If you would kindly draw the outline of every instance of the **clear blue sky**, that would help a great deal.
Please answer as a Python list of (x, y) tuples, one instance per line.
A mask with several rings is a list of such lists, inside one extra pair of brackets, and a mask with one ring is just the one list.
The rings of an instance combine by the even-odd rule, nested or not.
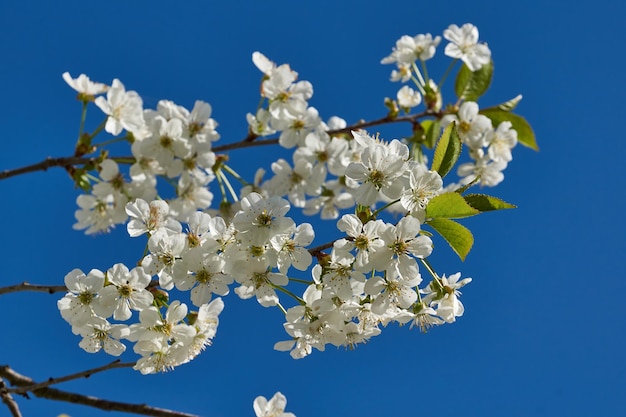
[[(402, 34), (440, 33), (450, 24), (475, 23), (492, 50), (495, 67), (493, 86), (482, 103), (494, 105), (521, 93), (525, 96), (518, 109), (533, 125), (542, 152), (517, 147), (503, 184), (492, 192), (520, 207), (516, 210), (485, 215), (467, 221), (477, 240), (467, 260), (461, 264), (441, 241), (432, 260), (446, 273), (460, 272), (475, 279), (464, 291), (465, 315), (452, 325), (436, 328), (426, 335), (393, 326), (356, 351), (329, 349), (297, 362), (271, 347), (284, 337), (281, 314), (229, 295), (214, 345), (193, 362), (165, 375), (143, 376), (131, 370), (117, 370), (58, 387), (69, 391), (175, 409), (212, 417), (251, 416), (254, 397), (281, 391), (288, 397), (288, 410), (300, 417), (325, 416), (561, 416), (620, 415), (626, 378), (626, 315), (622, 304), (625, 291), (623, 189), (625, 144), (621, 134), (626, 90), (623, 79), (624, 7), (615, 2), (489, 2), (418, 1), (399, 3), (367, 1), (168, 2), (159, 0), (148, 2), (1, 2), (0, 7), (0, 125), (2, 129), (1, 171), (73, 152), (80, 108), (60, 75), (85, 73), (103, 83), (116, 78), (142, 95), (147, 108), (166, 98), (191, 108), (196, 98), (211, 102), (224, 144), (238, 140), (246, 135), (245, 114), (257, 107), (259, 74), (249, 57), (257, 49), (278, 63), (287, 62), (315, 87), (312, 102), (324, 119), (336, 114), (351, 122), (383, 116), (382, 98), (395, 95), (398, 85), (387, 81), (391, 67), (378, 64)], [(63, 170), (53, 169), (0, 182), (3, 266), (0, 287), (24, 281), (59, 285), (70, 269), (108, 268), (116, 262), (132, 263), (140, 254), (141, 244), (128, 238), (123, 228), (95, 239), (72, 230), (77, 192)], [(0, 336), (0, 362), (40, 381), (106, 363), (111, 357), (84, 353), (56, 308), (57, 295), (22, 293), (2, 296), (3, 330)], [(109, 416), (113, 414), (46, 400), (18, 398), (24, 416)], [(269, 165), (274, 155), (267, 151), (250, 153), (233, 153), (239, 164)], [(440, 46), (437, 55), (440, 75), (447, 63)]]

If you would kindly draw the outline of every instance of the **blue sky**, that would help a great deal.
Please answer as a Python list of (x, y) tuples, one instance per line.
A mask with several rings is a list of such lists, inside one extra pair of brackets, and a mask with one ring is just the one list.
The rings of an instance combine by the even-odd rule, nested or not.
[[(224, 144), (246, 136), (245, 114), (257, 106), (260, 75), (249, 57), (257, 49), (278, 63), (287, 62), (315, 87), (311, 102), (325, 119), (336, 114), (350, 122), (384, 116), (383, 97), (395, 95), (398, 85), (387, 81), (391, 67), (378, 64), (402, 34), (440, 33), (450, 24), (474, 23), (492, 50), (495, 67), (493, 86), (482, 100), (483, 106), (497, 104), (521, 93), (525, 96), (517, 110), (532, 124), (542, 152), (517, 147), (503, 183), (490, 192), (519, 206), (517, 210), (487, 214), (463, 222), (473, 230), (477, 242), (464, 264), (439, 240), (432, 262), (444, 273), (460, 272), (475, 279), (463, 292), (466, 314), (454, 324), (437, 328), (426, 334), (392, 326), (355, 352), (331, 348), (297, 361), (271, 347), (284, 336), (280, 311), (228, 296), (214, 345), (193, 362), (164, 375), (144, 376), (129, 370), (118, 370), (58, 386), (69, 391), (169, 408), (212, 417), (253, 415), (253, 397), (282, 391), (288, 398), (288, 409), (299, 417), (408, 415), (469, 416), (579, 416), (619, 414), (626, 381), (624, 291), (624, 199), (619, 180), (623, 178), (625, 145), (621, 137), (624, 94), (622, 44), (626, 39), (622, 18), (625, 10), (615, 2), (413, 2), (393, 4), (386, 2), (213, 2), (191, 1), (178, 4), (158, 0), (149, 2), (3, 2), (0, 6), (0, 122), (3, 132), (0, 171), (72, 153), (79, 120), (79, 106), (60, 75), (86, 73), (94, 80), (109, 82), (115, 77), (144, 97), (145, 107), (154, 107), (159, 99), (169, 99), (191, 108), (196, 98), (211, 102)], [(59, 285), (70, 269), (106, 269), (116, 262), (133, 263), (141, 253), (141, 244), (128, 238), (123, 228), (95, 238), (72, 230), (77, 192), (63, 169), (53, 169), (0, 181), (4, 259), (0, 287), (24, 281)], [(39, 381), (104, 364), (110, 357), (84, 353), (56, 308), (57, 295), (24, 293), (3, 295), (4, 329), (0, 338), (0, 362)], [(18, 398), (24, 416), (105, 416), (112, 414), (48, 400)], [(233, 166), (269, 166), (276, 154), (266, 151), (232, 153)], [(449, 62), (440, 47), (430, 73), (441, 74)]]

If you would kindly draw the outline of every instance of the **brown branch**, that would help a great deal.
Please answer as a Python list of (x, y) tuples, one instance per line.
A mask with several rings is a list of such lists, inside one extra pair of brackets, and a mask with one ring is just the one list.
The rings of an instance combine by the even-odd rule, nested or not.
[[(49, 168), (54, 167), (60, 167), (67, 168), (78, 165), (92, 164), (98, 162), (99, 158), (95, 157), (88, 158), (72, 156), (72, 157), (47, 158), (41, 162), (11, 170), (7, 170), (0, 172), (0, 180), (31, 172), (40, 171), (45, 171)], [(441, 117), (443, 112), (434, 112), (429, 109), (423, 112), (411, 115), (393, 117), (387, 116), (371, 121), (361, 121), (341, 129), (330, 130), (326, 132), (330, 135), (346, 133), (364, 128), (383, 124), (404, 122), (415, 123), (418, 119), (429, 116)], [(261, 140), (255, 140), (258, 136), (250, 134), (241, 141), (214, 147), (212, 151), (216, 153), (237, 149), (260, 146), (270, 145), (274, 145), (278, 143), (278, 138), (273, 138)], [(134, 157), (127, 157), (110, 157), (110, 159), (119, 160), (134, 159)]]
[(66, 168), (75, 165), (93, 163), (97, 161), (97, 158), (93, 158), (75, 157), (71, 157), (51, 158), (49, 157), (38, 163), (11, 170), (7, 170), (0, 172), (0, 180), (6, 179), (15, 176), (26, 173), (44, 170), (45, 172), (48, 168), (55, 167), (62, 167)]
[(349, 133), (354, 130), (362, 129), (368, 127), (392, 123), (400, 123), (402, 122), (415, 123), (418, 119), (429, 116), (434, 116), (441, 117), (441, 113), (435, 113), (429, 110), (423, 111), (425, 112), (409, 115), (392, 117), (386, 116), (376, 120), (368, 121), (362, 121), (346, 127), (344, 128), (326, 131), (330, 135), (345, 133)]
[(313, 248), (308, 249), (308, 251), (312, 256), (316, 256), (317, 257), (323, 250), (331, 248), (334, 245), (335, 241), (331, 241)]
[(10, 389), (9, 392), (17, 394), (23, 394), (30, 391), (30, 392), (56, 384), (69, 381), (74, 379), (87, 378), (96, 373), (102, 372), (106, 370), (120, 368), (127, 368), (132, 367), (137, 363), (133, 362), (122, 363), (120, 360), (116, 360), (103, 366), (72, 374), (66, 376), (54, 378), (49, 378), (47, 381), (31, 385)]
[[(43, 292), (51, 294), (59, 292), (67, 292), (68, 288), (64, 285), (45, 285), (31, 284), (27, 282), (22, 282), (22, 283), (10, 286), (0, 287), (0, 295), (16, 292), (26, 291)], [(151, 281), (149, 285), (146, 288), (148, 289), (156, 287), (159, 285), (158, 279), (156, 279)]]
[[(111, 411), (117, 411), (157, 417), (198, 417), (195, 415), (176, 411), (153, 407), (143, 404), (134, 404), (107, 400), (85, 395), (44, 387), (30, 391), (37, 397), (85, 405), (104, 410)], [(23, 387), (37, 385), (37, 383), (30, 378), (18, 373), (7, 366), (0, 366), (0, 377), (3, 377), (13, 385)]]
[(236, 149), (267, 145), (273, 145), (278, 144), (278, 138), (254, 141), (250, 141), (245, 138), (241, 141), (232, 143), (214, 147), (212, 151), (216, 153)]
[(3, 380), (0, 376), (0, 397), (3, 403), (7, 406), (13, 417), (23, 417), (19, 409), (18, 405), (12, 397), (7, 388)]
[(21, 282), (23, 283), (5, 287), (0, 287), (0, 295), (15, 292), (26, 291), (45, 292), (51, 294), (59, 292), (67, 292), (68, 290), (66, 286), (62, 285), (43, 285), (31, 284), (27, 282)]

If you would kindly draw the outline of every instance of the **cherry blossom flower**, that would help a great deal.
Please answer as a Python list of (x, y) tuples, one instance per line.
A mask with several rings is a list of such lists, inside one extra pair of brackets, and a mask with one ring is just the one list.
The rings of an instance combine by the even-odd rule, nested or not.
[(477, 71), (484, 65), (489, 64), (491, 57), (491, 52), (487, 45), (478, 43), (479, 32), (475, 26), (469, 23), (465, 23), (461, 28), (454, 24), (450, 25), (444, 32), (442, 36), (451, 42), (446, 47), (444, 52), (448, 56), (462, 60), (471, 71)]
[(137, 267), (130, 271), (126, 266), (120, 263), (115, 265), (107, 271), (107, 280), (112, 285), (108, 285), (99, 293), (103, 304), (114, 307), (113, 319), (123, 321), (128, 320), (131, 316), (131, 310), (140, 311), (150, 306), (153, 301), (153, 295), (145, 289), (150, 284), (151, 278), (141, 267)]
[(108, 116), (105, 129), (109, 133), (115, 136), (119, 135), (124, 128), (130, 132), (137, 132), (144, 128), (145, 123), (143, 119), (143, 102), (140, 96), (134, 91), (126, 91), (124, 86), (118, 79), (114, 79), (112, 84), (107, 93), (107, 98), (99, 97), (95, 99), (95, 104)]
[(74, 326), (80, 327), (88, 323), (93, 317), (98, 316), (105, 318), (109, 317), (112, 313), (112, 309), (102, 304), (98, 293), (103, 289), (105, 280), (104, 274), (99, 270), (93, 269), (86, 275), (79, 269), (75, 269), (66, 274), (64, 280), (65, 284), (68, 289), (68, 293), (56, 303), (59, 309), (62, 317), (69, 323)]
[(72, 331), (76, 334), (80, 334), (83, 338), (79, 344), (82, 349), (90, 353), (97, 353), (102, 349), (108, 354), (115, 356), (120, 356), (126, 350), (126, 346), (118, 340), (128, 336), (130, 332), (128, 326), (120, 324), (111, 324), (105, 319), (98, 317), (93, 317), (90, 321), (81, 327), (73, 326)]
[(278, 392), (268, 401), (264, 396), (258, 396), (254, 401), (253, 406), (256, 416), (257, 417), (297, 417), (292, 413), (288, 413), (284, 412), (287, 401), (285, 396), (282, 393)]
[(397, 98), (399, 106), (405, 109), (409, 109), (418, 106), (421, 102), (422, 98), (419, 92), (414, 90), (410, 86), (404, 85), (406, 86), (401, 87), (397, 94)]
[(68, 85), (79, 93), (79, 99), (89, 98), (102, 93), (106, 92), (109, 87), (105, 84), (101, 83), (93, 82), (85, 74), (81, 74), (76, 79), (72, 78), (68, 71), (62, 74), (62, 77)]
[(439, 35), (434, 37), (428, 32), (427, 34), (419, 34), (413, 37), (406, 35), (403, 36), (397, 41), (392, 53), (381, 61), (382, 64), (395, 63), (400, 64), (411, 64), (418, 59), (425, 61), (431, 58), (435, 55), (436, 48), (442, 39)]

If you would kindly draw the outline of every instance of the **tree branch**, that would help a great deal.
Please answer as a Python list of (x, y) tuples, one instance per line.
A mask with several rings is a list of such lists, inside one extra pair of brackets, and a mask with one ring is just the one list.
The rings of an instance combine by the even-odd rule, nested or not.
[(68, 290), (66, 286), (62, 285), (43, 285), (31, 284), (27, 282), (21, 282), (23, 283), (5, 287), (0, 287), (0, 295), (2, 295), (14, 292), (26, 291), (45, 292), (51, 294), (59, 292), (67, 292)]
[(7, 406), (13, 417), (23, 417), (19, 409), (18, 405), (12, 397), (7, 388), (3, 380), (0, 376), (0, 397), (3, 403)]
[[(64, 285), (47, 285), (31, 284), (27, 282), (22, 282), (22, 283), (4, 287), (0, 287), (0, 295), (16, 292), (27, 291), (41, 292), (45, 292), (51, 294), (59, 292), (67, 292), (68, 288)], [(158, 279), (156, 279), (151, 281), (149, 285), (146, 288), (148, 289), (156, 287), (159, 285)]]
[(333, 247), (335, 241), (331, 241), (321, 245), (308, 249), (308, 251), (312, 256), (316, 256), (320, 255), (322, 251)]
[(97, 158), (95, 157), (91, 158), (77, 157), (71, 157), (51, 158), (49, 157), (38, 163), (11, 170), (7, 170), (0, 172), (0, 180), (2, 180), (15, 176), (26, 173), (44, 170), (45, 172), (48, 168), (55, 167), (65, 167), (96, 162)]
[[(90, 163), (96, 163), (99, 158), (95, 157), (88, 158), (72, 156), (72, 157), (47, 158), (41, 162), (11, 170), (5, 170), (0, 173), (0, 180), (31, 172), (40, 171), (45, 171), (49, 168), (54, 167), (62, 167), (67, 168), (76, 165), (84, 165)], [(326, 132), (330, 135), (345, 133), (349, 133), (353, 130), (358, 130), (367, 127), (391, 123), (397, 123), (404, 122), (415, 123), (418, 119), (429, 116), (441, 117), (444, 113), (440, 112), (436, 113), (430, 110), (423, 111), (425, 112), (409, 115), (393, 117), (387, 116), (371, 121), (361, 121), (341, 129), (330, 130)], [(273, 145), (278, 144), (278, 138), (274, 138), (262, 140), (253, 140), (258, 137), (249, 135), (241, 141), (214, 147), (212, 151), (216, 153), (232, 150), (258, 146)], [(111, 159), (131, 159), (134, 157), (111, 157)]]
[[(198, 417), (195, 415), (176, 411), (153, 407), (143, 404), (135, 404), (106, 400), (94, 397), (60, 390), (46, 387), (34, 389), (31, 392), (37, 397), (85, 405), (108, 411), (117, 411), (157, 417)], [(6, 378), (12, 385), (22, 387), (39, 385), (30, 378), (18, 373), (7, 366), (2, 366), (0, 369), (0, 377)]]
[(137, 362), (129, 362), (123, 363), (119, 360), (115, 360), (109, 364), (99, 367), (57, 378), (49, 378), (47, 381), (31, 385), (23, 386), (19, 388), (15, 388), (8, 390), (12, 393), (17, 394), (23, 394), (30, 391), (33, 392), (38, 389), (47, 387), (56, 384), (69, 381), (75, 379), (84, 378), (88, 378), (92, 375), (106, 370), (120, 368), (126, 368), (133, 367)]

